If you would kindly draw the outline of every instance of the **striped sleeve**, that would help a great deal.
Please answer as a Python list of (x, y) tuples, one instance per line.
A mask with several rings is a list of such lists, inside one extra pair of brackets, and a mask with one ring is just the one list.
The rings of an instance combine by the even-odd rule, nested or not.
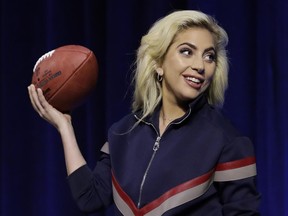
[(215, 172), (214, 181), (218, 182), (233, 181), (247, 178), (251, 177), (256, 176), (257, 172), (256, 171), (256, 162), (254, 154), (253, 146), (250, 140), (246, 137), (237, 137), (223, 149), (220, 160), (216, 167)]
[(233, 181), (245, 178), (251, 177), (256, 175), (256, 168), (255, 157), (251, 156), (252, 157), (247, 157), (242, 159), (223, 163), (218, 164), (215, 170), (214, 182), (215, 181), (221, 182), (228, 181)]
[(238, 137), (232, 142), (224, 148), (219, 162), (215, 170), (214, 183), (219, 193), (220, 199), (223, 206), (222, 212), (224, 216), (233, 215), (259, 215), (259, 204), (261, 196), (257, 190), (255, 183), (256, 173), (256, 164), (254, 154), (253, 146), (251, 142), (248, 138), (242, 137)]
[(107, 153), (105, 154), (109, 154), (109, 143), (108, 142), (104, 142), (106, 143), (102, 146), (101, 151), (102, 152)]

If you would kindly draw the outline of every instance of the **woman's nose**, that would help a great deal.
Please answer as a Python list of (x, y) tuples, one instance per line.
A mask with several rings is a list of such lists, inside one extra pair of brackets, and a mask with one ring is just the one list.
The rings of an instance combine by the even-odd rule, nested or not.
[(191, 65), (191, 69), (195, 71), (200, 74), (203, 74), (205, 71), (204, 66), (204, 62), (202, 58), (195, 58)]

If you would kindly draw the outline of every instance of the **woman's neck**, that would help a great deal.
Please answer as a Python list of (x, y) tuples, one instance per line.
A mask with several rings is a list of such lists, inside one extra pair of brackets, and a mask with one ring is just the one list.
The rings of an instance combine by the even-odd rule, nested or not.
[(187, 107), (184, 108), (184, 105), (183, 107), (176, 104), (170, 103), (165, 102), (167, 101), (162, 101), (162, 106), (160, 110), (159, 119), (159, 124), (160, 134), (162, 134), (165, 130), (168, 125), (173, 121), (178, 118), (182, 117), (185, 113), (187, 109)]

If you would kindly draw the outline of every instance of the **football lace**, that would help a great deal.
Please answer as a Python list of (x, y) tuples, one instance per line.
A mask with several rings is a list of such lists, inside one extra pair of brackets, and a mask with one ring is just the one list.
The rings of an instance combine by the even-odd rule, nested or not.
[(33, 71), (34, 73), (39, 63), (43, 61), (45, 59), (51, 57), (55, 50), (52, 50), (48, 52), (41, 56), (37, 61), (33, 69)]

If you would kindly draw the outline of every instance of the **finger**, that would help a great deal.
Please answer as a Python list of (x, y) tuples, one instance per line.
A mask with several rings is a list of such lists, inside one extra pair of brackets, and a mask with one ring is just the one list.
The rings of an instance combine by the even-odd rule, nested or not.
[[(43, 93), (41, 89), (39, 88), (35, 89), (37, 88), (33, 85), (30, 89), (31, 89), (31, 94), (32, 100), (34, 104), (35, 109), (41, 117), (44, 117), (46, 114), (46, 110), (47, 106), (46, 104), (46, 108), (43, 107), (43, 103), (45, 104), (44, 102), (49, 105), (47, 101), (46, 102), (44, 95), (43, 97)], [(42, 99), (41, 96), (42, 94)], [(41, 101), (40, 100), (41, 97)]]
[(29, 97), (32, 105), (35, 111), (39, 112), (39, 109), (38, 109), (34, 98), (36, 97), (32, 95), (35, 95), (35, 87), (32, 83), (30, 86), (28, 86)]
[(39, 88), (35, 91), (37, 91), (38, 98), (41, 105), (41, 107), (43, 107), (45, 109), (52, 107), (51, 106), (46, 99), (43, 93), (42, 89)]
[(36, 91), (39, 104), (39, 109), (40, 111), (43, 115), (46, 114), (51, 106), (47, 101), (43, 94), (43, 93), (42, 89), (38, 88), (37, 87)]

